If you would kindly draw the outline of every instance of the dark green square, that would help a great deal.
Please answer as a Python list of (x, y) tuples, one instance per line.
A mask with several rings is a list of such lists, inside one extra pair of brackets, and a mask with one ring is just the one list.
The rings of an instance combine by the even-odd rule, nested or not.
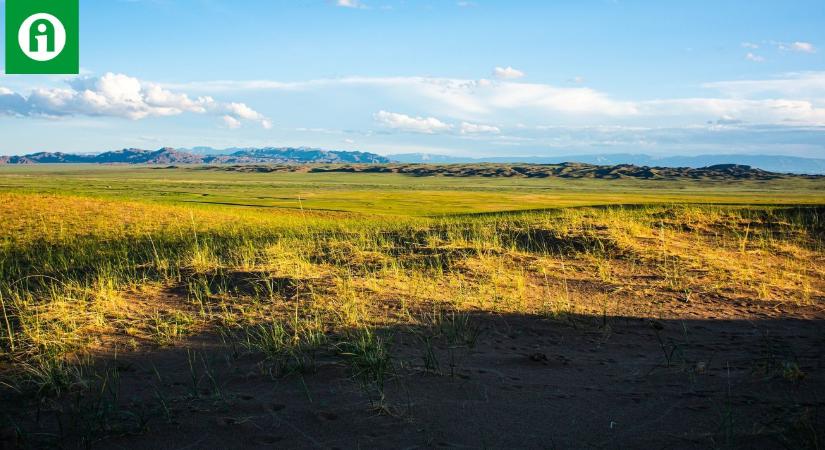
[[(6, 53), (5, 70), (7, 74), (79, 74), (79, 0), (5, 0)], [(65, 30), (65, 45), (58, 53), (59, 31), (60, 26)], [(27, 24), (24, 34), (27, 50), (23, 48), (19, 39), (21, 28)], [(52, 17), (37, 16), (41, 19), (25, 22), (35, 14), (47, 14)]]

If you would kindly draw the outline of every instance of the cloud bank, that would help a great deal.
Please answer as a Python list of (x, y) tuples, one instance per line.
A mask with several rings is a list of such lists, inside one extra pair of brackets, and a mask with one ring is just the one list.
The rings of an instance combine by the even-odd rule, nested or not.
[(226, 103), (217, 101), (209, 95), (192, 98), (186, 94), (166, 89), (157, 84), (145, 82), (123, 74), (107, 73), (98, 77), (82, 77), (73, 79), (67, 82), (67, 88), (38, 88), (25, 95), (0, 87), (0, 114), (25, 117), (56, 117), (73, 116), (114, 117), (137, 120), (153, 117), (177, 116), (186, 113), (220, 115), (230, 128), (239, 128), (243, 121), (255, 122), (266, 128), (271, 128), (271, 123), (265, 116), (242, 103)]
[[(825, 148), (825, 72), (796, 72), (760, 79), (709, 82), (695, 87), (692, 96), (673, 98), (625, 99), (585, 85), (563, 86), (509, 79), (469, 79), (413, 76), (387, 77), (349, 77), (286, 82), (277, 80), (209, 81), (174, 84), (152, 83), (117, 74), (76, 78), (64, 88), (34, 88), (27, 96), (0, 86), (0, 115), (27, 117), (117, 117), (134, 120), (192, 114), (214, 116), (217, 129), (234, 130), (250, 123), (266, 128), (271, 127), (268, 117), (257, 108), (266, 108), (265, 113), (279, 114), (285, 128), (302, 131), (301, 144), (308, 138), (322, 146), (326, 135), (355, 139), (367, 149), (429, 148), (538, 153), (550, 148), (573, 152), (577, 149), (655, 152), (657, 148), (683, 152), (745, 151), (782, 154), (821, 155)], [(218, 101), (214, 98), (241, 98), (249, 102)], [(336, 104), (334, 111), (327, 110), (329, 104)]]
[(707, 95), (690, 97), (631, 100), (617, 99), (607, 93), (588, 87), (562, 87), (549, 84), (487, 79), (474, 80), (426, 77), (351, 77), (291, 82), (261, 80), (253, 81), (215, 81), (166, 86), (209, 93), (238, 91), (303, 92), (332, 97), (338, 91), (364, 90), (370, 98), (383, 99), (386, 109), (413, 109), (434, 117), (442, 117), (460, 121), (493, 123), (497, 126), (515, 117), (536, 122), (555, 122), (579, 125), (650, 124), (666, 119), (672, 124), (690, 125), (726, 117), (759, 124), (825, 126), (825, 72), (787, 73), (775, 79), (726, 81), (706, 83), (700, 86)]

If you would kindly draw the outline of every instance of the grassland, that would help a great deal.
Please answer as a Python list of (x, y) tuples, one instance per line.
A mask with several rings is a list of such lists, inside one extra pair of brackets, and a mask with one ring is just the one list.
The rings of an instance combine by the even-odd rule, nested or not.
[(825, 179), (787, 179), (763, 181), (640, 180), (547, 179), (415, 177), (392, 174), (351, 173), (249, 173), (205, 171), (194, 168), (167, 169), (155, 167), (115, 166), (38, 165), (0, 167), (0, 192), (24, 192), (128, 200), (155, 201), (171, 204), (241, 206), (267, 208), (343, 211), (380, 215), (433, 216), (611, 204), (669, 204), (674, 203), (707, 204), (822, 204)]
[(825, 291), (825, 180), (815, 179), (728, 182), (407, 177), (393, 174), (222, 173), (186, 168), (44, 166), (0, 169), (0, 380), (3, 387), (0, 441), (19, 446), (232, 447), (250, 446), (309, 447), (467, 446), (478, 447), (608, 446), (743, 447), (754, 445), (821, 448), (823, 417), (823, 303)]

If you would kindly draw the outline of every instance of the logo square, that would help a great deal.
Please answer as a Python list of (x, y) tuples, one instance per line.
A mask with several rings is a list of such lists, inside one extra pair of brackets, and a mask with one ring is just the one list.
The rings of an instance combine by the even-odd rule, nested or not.
[(79, 74), (79, 0), (6, 0), (5, 31), (6, 49), (5, 73), (10, 74)]

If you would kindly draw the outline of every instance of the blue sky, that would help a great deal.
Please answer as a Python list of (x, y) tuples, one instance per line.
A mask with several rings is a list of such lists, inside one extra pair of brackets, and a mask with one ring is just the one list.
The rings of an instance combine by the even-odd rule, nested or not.
[(81, 0), (81, 76), (0, 76), (0, 155), (48, 151), (94, 152), (125, 147), (260, 146), (307, 146), (391, 153), (422, 152), (477, 156), (630, 152), (654, 154), (762, 153), (825, 157), (825, 5), (818, 1), (634, 1), (624, 0), (464, 1), (442, 0)]

